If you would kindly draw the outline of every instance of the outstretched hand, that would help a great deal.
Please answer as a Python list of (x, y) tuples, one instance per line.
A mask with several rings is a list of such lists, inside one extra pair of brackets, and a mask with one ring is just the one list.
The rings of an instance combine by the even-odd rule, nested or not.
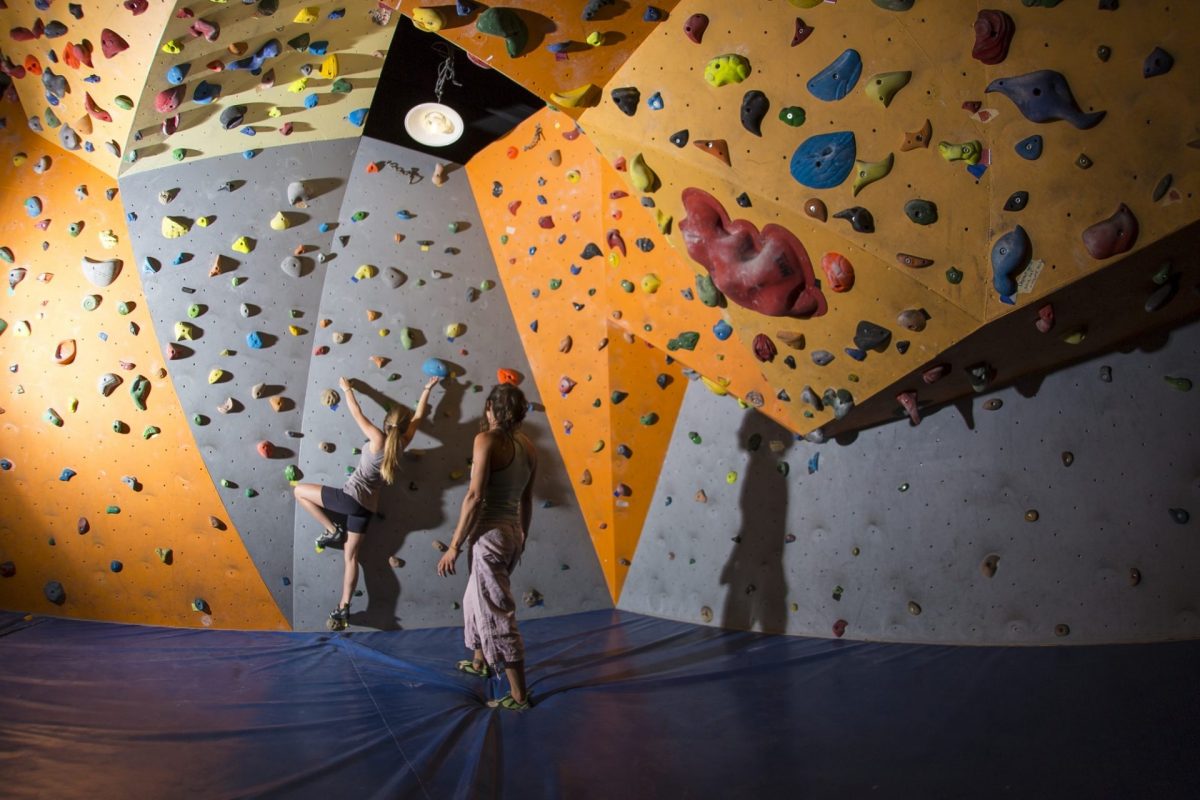
[(455, 563), (459, 553), (456, 548), (448, 548), (443, 554), (437, 565), (437, 574), (442, 577), (455, 574)]
[(339, 377), (339, 386), (344, 392), (349, 391), (352, 389), (351, 381), (344, 377)]
[(435, 376), (430, 378), (430, 379), (425, 386), (425, 390), (430, 390), (440, 383), (441, 379), (440, 377)]

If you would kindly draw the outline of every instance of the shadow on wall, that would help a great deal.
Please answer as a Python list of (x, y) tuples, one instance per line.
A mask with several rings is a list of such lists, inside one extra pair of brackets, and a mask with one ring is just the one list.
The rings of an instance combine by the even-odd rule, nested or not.
[(728, 587), (721, 622), (725, 628), (783, 633), (786, 629), (786, 601), (788, 588), (784, 572), (783, 558), (788, 514), (788, 477), (781, 465), (794, 440), (793, 435), (762, 413), (744, 414), (738, 437), (740, 446), (748, 455), (744, 473), (738, 477), (741, 487), (739, 498), (742, 520), (729, 557), (720, 575), (720, 584)]

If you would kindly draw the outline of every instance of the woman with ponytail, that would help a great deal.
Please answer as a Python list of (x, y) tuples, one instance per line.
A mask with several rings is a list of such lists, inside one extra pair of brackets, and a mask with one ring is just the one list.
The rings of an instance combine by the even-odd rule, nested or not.
[[(327, 546), (344, 544), (345, 564), (341, 600), (337, 609), (330, 614), (329, 627), (339, 631), (347, 626), (350, 604), (358, 579), (358, 550), (371, 518), (377, 512), (380, 491), (384, 483), (391, 485), (395, 480), (401, 455), (415, 434), (419, 424), (428, 412), (430, 392), (439, 381), (435, 376), (425, 385), (414, 413), (399, 404), (391, 407), (385, 418), (382, 431), (363, 414), (350, 381), (343, 377), (338, 380), (351, 414), (368, 441), (364, 444), (358, 465), (341, 490), (319, 484), (303, 483), (296, 486), (294, 492), (300, 506), (321, 523), (325, 531), (315, 542), (319, 553)], [(326, 511), (345, 518), (346, 522), (332, 522)]]
[(524, 549), (532, 514), (532, 489), (537, 467), (538, 455), (530, 439), (519, 431), (528, 406), (522, 391), (512, 384), (501, 384), (493, 388), (485, 403), (485, 419), (474, 442), (471, 480), (450, 545), (436, 566), (439, 576), (455, 575), (455, 563), (462, 549), (467, 548), (469, 577), (463, 603), (466, 648), (473, 651), (472, 659), (458, 662), (459, 671), (486, 678), (495, 670), (504, 669), (511, 689), (503, 699), (488, 702), (490, 706), (519, 712), (531, 707), (525, 682), (523, 642), (516, 623), (516, 606), (509, 579)]

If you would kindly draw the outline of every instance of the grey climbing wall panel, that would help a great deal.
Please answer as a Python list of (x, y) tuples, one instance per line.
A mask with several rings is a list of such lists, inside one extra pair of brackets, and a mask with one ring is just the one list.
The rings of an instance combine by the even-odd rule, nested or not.
[[(329, 351), (313, 358), (306, 392), (301, 461), (305, 481), (341, 487), (364, 439), (343, 403), (334, 408), (321, 404), (323, 390), (337, 389), (339, 375), (358, 380), (363, 388), (357, 393), (367, 416), (379, 425), (391, 401), (414, 407), (426, 378), (421, 371), (423, 361), (434, 356), (449, 364), (456, 377), (434, 390), (434, 413), (412, 442), (395, 485), (385, 490), (378, 517), (372, 522), (360, 555), (362, 595), (352, 602), (351, 626), (385, 629), (463, 624), (459, 604), (466, 579), (465, 557), (455, 578), (438, 578), (434, 568), (440, 555), (433, 542), (450, 542), (467, 486), (468, 462), (486, 394), (501, 367), (529, 377), (530, 371), (463, 171), (453, 166), (443, 187), (432, 182), (435, 163), (431, 157), (364, 137), (352, 169), (322, 296), (315, 346)], [(537, 410), (536, 386), (528, 379), (521, 385), (535, 406), (524, 427), (539, 446), (542, 458), (535, 494), (537, 504), (527, 551), (512, 581), (518, 601), (533, 590), (545, 598), (541, 605), (519, 607), (519, 617), (549, 616), (612, 606), (588, 533), (543, 413)], [(295, 533), (295, 626), (299, 629), (321, 628), (339, 599), (344, 562), (338, 549), (316, 553), (313, 543), (321, 528), (303, 510), (297, 510)], [(466, 326), (461, 335), (448, 342), (446, 326), (457, 323)], [(402, 271), (404, 280), (394, 288), (387, 278), (389, 267)], [(405, 327), (413, 333), (413, 347), (406, 351), (401, 342)]]
[[(325, 269), (315, 256), (327, 252), (336, 230), (320, 231), (323, 222), (335, 223), (358, 138), (267, 149), (252, 159), (231, 155), (140, 173), (119, 182), (125, 205), (133, 250), (159, 340), (178, 344), (180, 355), (166, 364), (212, 478), (217, 485), (230, 519), (282, 611), (292, 616), (291, 570), (294, 499), (284, 468), (297, 463), (306, 384)], [(286, 191), (292, 181), (304, 181), (312, 196), (305, 209), (291, 206)], [(191, 228), (180, 238), (165, 238), (161, 226), (164, 215), (185, 219)], [(287, 276), (279, 265), (303, 244), (302, 276)], [(176, 322), (195, 325), (195, 340), (178, 341)], [(249, 253), (236, 252), (232, 245), (243, 235), (254, 241)], [(281, 211), (292, 226), (273, 231), (270, 222)], [(257, 452), (259, 441), (272, 442), (275, 450), (268, 459)], [(258, 349), (250, 346), (248, 335), (258, 332), (264, 345)], [(231, 397), (234, 407), (227, 414), (217, 410)]]
[[(1200, 598), (1194, 575), (1200, 556), (1200, 391), (1175, 389), (1164, 376), (1200, 378), (1200, 322), (1126, 352), (1115, 353), (932, 413), (916, 428), (905, 420), (861, 432), (847, 441), (817, 445), (797, 440), (768, 419), (694, 385), (690, 387), (619, 608), (699, 623), (710, 609), (713, 624), (828, 637), (841, 619), (848, 639), (981, 644), (1068, 644), (1164, 640), (1200, 636)], [(1169, 510), (1186, 509), (1192, 518), (1180, 525)], [(990, 578), (984, 565), (989, 556), (999, 557)], [(1106, 366), (1112, 381), (1099, 377)]]

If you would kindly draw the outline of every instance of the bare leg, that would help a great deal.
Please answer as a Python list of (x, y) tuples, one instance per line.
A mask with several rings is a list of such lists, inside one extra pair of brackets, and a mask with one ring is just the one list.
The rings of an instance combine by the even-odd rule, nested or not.
[(514, 662), (506, 665), (505, 671), (510, 685), (510, 691), (513, 699), (519, 702), (527, 702), (527, 691), (525, 681), (524, 666), (523, 662)]
[(344, 549), (344, 575), (342, 596), (340, 606), (348, 606), (354, 593), (358, 577), (358, 551), (363, 535), (359, 533), (349, 532), (347, 538)]
[(477, 648), (474, 651), (472, 662), (475, 669), (481, 669), (485, 664), (485, 657), (483, 651)]
[(295, 487), (294, 494), (299, 505), (322, 525), (325, 531), (332, 533), (335, 529), (334, 525), (326, 514), (321, 502), (321, 484), (301, 483)]

